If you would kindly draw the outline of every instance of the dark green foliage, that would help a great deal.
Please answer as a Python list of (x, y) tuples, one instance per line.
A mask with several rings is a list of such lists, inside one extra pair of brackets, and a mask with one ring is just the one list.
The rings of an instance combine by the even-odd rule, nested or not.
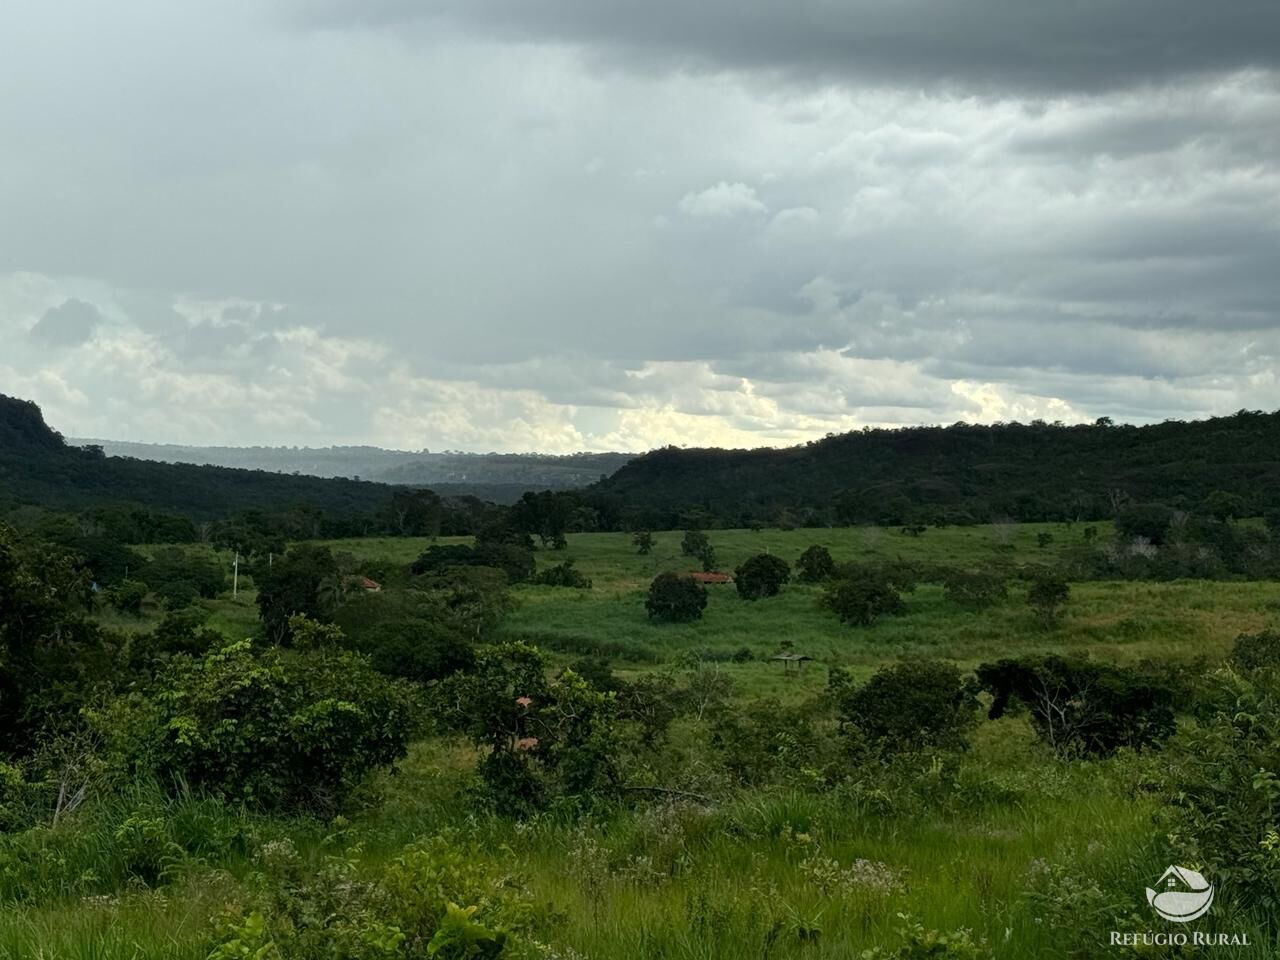
[(1280, 706), (1280, 671), (1265, 670), (1243, 673), (1220, 671), (1211, 678), (1214, 688), (1209, 699), (1220, 706), (1173, 741), (1161, 762), (1165, 773), (1161, 831), (1170, 836), (1179, 862), (1197, 864), (1211, 881), (1228, 881), (1233, 896), (1245, 903), (1280, 903), (1280, 865), (1274, 853), (1274, 838), (1280, 831)]
[(1203, 513), (1221, 522), (1230, 522), (1249, 516), (1247, 500), (1238, 494), (1220, 490), (1214, 490), (1204, 499), (1201, 509)]
[(709, 544), (709, 540), (706, 534), (699, 530), (686, 530), (681, 540), (681, 555), (698, 558)]
[(789, 565), (782, 558), (769, 554), (760, 554), (749, 558), (735, 570), (735, 584), (740, 598), (754, 600), (777, 595), (781, 590), (782, 586), (790, 580), (791, 573)]
[(1049, 656), (1040, 658), (1008, 659), (981, 665), (976, 672), (980, 683), (993, 697), (989, 715), (993, 720), (1003, 715), (1014, 701), (1026, 707), (1039, 737), (1059, 756), (1107, 756), (1124, 746), (1136, 749), (1157, 746), (1174, 733), (1174, 695), (1169, 685), (1131, 668), (1074, 658)]
[(167, 613), (151, 633), (135, 637), (130, 646), (131, 662), (135, 669), (144, 669), (151, 660), (164, 659), (177, 654), (199, 656), (211, 649), (222, 646), (226, 638), (220, 633), (205, 626), (206, 613), (191, 609), (179, 609)]
[(461, 544), (442, 545), (438, 544), (429, 547), (415, 560), (411, 567), (412, 575), (419, 575), (438, 572), (451, 567), (473, 565), (475, 561), (473, 547)]
[(1266, 630), (1251, 634), (1240, 634), (1235, 641), (1229, 659), (1234, 666), (1243, 670), (1270, 669), (1280, 667), (1280, 631), (1272, 630)]
[(43, 545), (21, 543), (9, 527), (0, 523), (0, 758), (19, 755), (29, 749), (39, 734), (74, 723), (80, 708), (97, 694), (107, 692), (125, 680), (120, 675), (123, 658), (118, 654), (123, 642), (84, 619), (90, 597), (87, 573), (66, 553)]
[(1063, 577), (1051, 571), (1038, 571), (1031, 575), (1027, 595), (1027, 604), (1032, 607), (1041, 622), (1046, 628), (1051, 627), (1056, 623), (1062, 608), (1066, 604), (1070, 590), (1069, 585)]
[(637, 549), (638, 555), (646, 555), (652, 552), (654, 544), (654, 538), (650, 531), (645, 530), (643, 531), (637, 531), (632, 538), (632, 543)]
[(538, 650), (518, 642), (480, 650), (474, 669), (451, 677), (442, 684), (437, 700), (440, 722), (445, 728), (463, 732), (490, 753), (480, 762), (479, 772), (489, 796), (500, 812), (516, 815), (530, 814), (555, 797), (605, 797), (615, 792), (620, 778), (614, 759), (618, 747), (614, 730), (616, 706), (612, 695), (598, 691), (569, 669), (553, 680), (547, 680), (545, 658)]
[(574, 563), (571, 559), (549, 568), (539, 573), (534, 577), (532, 582), (542, 585), (582, 589), (590, 589), (592, 585), (591, 580), (574, 568)]
[(976, 724), (978, 703), (974, 683), (951, 664), (934, 660), (912, 660), (881, 668), (861, 687), (844, 689), (837, 694), (841, 723), (856, 729), (861, 738), (881, 754), (927, 749), (962, 749), (966, 744), (967, 732)]
[(1141, 538), (1158, 547), (1168, 539), (1175, 512), (1163, 504), (1151, 503), (1126, 506), (1119, 511), (1115, 518), (1115, 528), (1118, 536), (1126, 540)]
[(565, 536), (580, 504), (577, 495), (573, 492), (544, 490), (538, 493), (526, 492), (512, 508), (512, 524), (525, 533), (538, 537), (544, 547), (551, 546), (555, 549), (563, 549), (567, 544)]
[(386, 511), (386, 516), (389, 530), (393, 535), (423, 537), (435, 537), (440, 533), (445, 511), (440, 497), (434, 491), (423, 489), (400, 489), (393, 490)]
[(759, 786), (775, 782), (801, 783), (809, 786), (824, 781), (834, 765), (835, 752), (830, 735), (822, 730), (814, 704), (787, 706), (771, 698), (716, 710), (712, 719), (710, 740), (727, 772), (736, 783), (747, 786)]
[(667, 622), (688, 622), (700, 619), (707, 603), (707, 590), (690, 577), (668, 572), (657, 575), (651, 583), (645, 605), (649, 618)]
[(599, 657), (584, 657), (575, 661), (569, 669), (584, 680), (591, 688), (600, 692), (618, 692), (627, 685), (613, 673), (607, 659)]
[(784, 509), (817, 514), (817, 523), (870, 524), (899, 527), (937, 517), (975, 517), (983, 523), (1002, 515), (1019, 522), (1104, 520), (1112, 517), (1114, 493), (1138, 502), (1199, 503), (1217, 489), (1251, 499), (1261, 491), (1280, 489), (1280, 413), (1242, 412), (1198, 422), (1171, 421), (1143, 426), (1095, 424), (1055, 425), (1041, 422), (872, 429), (840, 434), (788, 449), (734, 450), (662, 448), (638, 457), (589, 490), (587, 496), (620, 496), (634, 514), (649, 516), (644, 526), (675, 529), (681, 515), (700, 508), (706, 525), (745, 526), (752, 518), (767, 523)]
[(171, 581), (163, 584), (155, 590), (156, 596), (166, 610), (171, 611), (184, 609), (193, 606), (200, 598), (200, 592), (195, 583), (188, 581)]
[(812, 583), (818, 583), (824, 581), (833, 575), (835, 571), (835, 563), (829, 550), (824, 546), (815, 544), (807, 548), (801, 555), (797, 563), (798, 578), (801, 582)]
[(512, 584), (528, 581), (535, 573), (536, 563), (532, 550), (518, 542), (505, 542), (501, 540), (477, 540), (474, 546), (456, 545), (433, 545), (420, 555), (410, 570), (416, 575), (443, 571), (452, 567), (475, 566), (489, 567), (502, 570)]
[(982, 610), (1001, 602), (1007, 597), (1007, 586), (1003, 577), (995, 573), (983, 571), (954, 570), (947, 573), (944, 583), (947, 599), (951, 602), (970, 610)]
[(1053, 543), (1053, 535), (1045, 531), (1042, 531), (1037, 534), (1037, 546), (1042, 549), (1046, 548)]
[(843, 623), (860, 626), (870, 626), (879, 616), (898, 615), (905, 611), (905, 605), (890, 577), (883, 571), (867, 567), (842, 569), (838, 578), (829, 582), (822, 598), (822, 603), (836, 614)]
[(101, 587), (109, 586), (125, 579), (145, 580), (144, 570), (148, 562), (144, 556), (118, 542), (103, 536), (75, 536), (58, 542), (80, 558), (91, 579)]
[(257, 573), (257, 605), (264, 632), (269, 642), (276, 644), (287, 644), (290, 639), (288, 620), (292, 615), (301, 614), (315, 620), (326, 621), (334, 604), (326, 588), (337, 581), (339, 575), (336, 563), (329, 548), (306, 544), (294, 545), (284, 556), (277, 557), (268, 569)]
[(105, 590), (104, 595), (108, 604), (118, 611), (130, 616), (137, 617), (142, 616), (142, 607), (148, 592), (145, 584), (139, 581), (129, 579), (116, 582)]
[(166, 584), (185, 583), (195, 586), (199, 596), (208, 599), (216, 598), (225, 588), (227, 578), (223, 564), (210, 554), (174, 547), (169, 547), (156, 552), (145, 568), (139, 570), (139, 576), (156, 594), (162, 594)]
[(374, 671), (363, 657), (340, 650), (316, 650), (298, 653), (272, 648), (257, 652), (248, 640), (227, 645), (200, 658), (175, 658), (156, 680), (148, 696), (122, 699), (95, 717), (101, 735), (110, 743), (116, 759), (137, 770), (154, 770), (165, 783), (179, 776), (189, 784), (232, 800), (270, 809), (333, 811), (366, 774), (404, 756), (415, 722), (409, 691)]

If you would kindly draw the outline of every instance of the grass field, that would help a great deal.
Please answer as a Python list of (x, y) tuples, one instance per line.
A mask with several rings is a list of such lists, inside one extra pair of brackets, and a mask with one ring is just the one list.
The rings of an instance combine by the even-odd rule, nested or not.
[[(179, 857), (164, 886), (130, 881), (127, 870), (104, 872), (129, 805), (87, 816), (74, 843), (64, 826), (31, 839), (21, 862), (0, 859), (0, 886), (12, 899), (0, 912), (0, 958), (204, 958), (212, 947), (210, 918), (252, 889), (256, 847), (287, 835), (310, 862), (341, 854), (368, 870), (414, 839), (448, 830), (470, 838), (534, 890), (548, 917), (544, 957), (583, 960), (650, 958), (859, 958), (864, 950), (896, 944), (902, 913), (944, 932), (967, 928), (999, 958), (1175, 955), (1103, 949), (1098, 887), (1132, 890), (1133, 929), (1149, 926), (1142, 890), (1167, 864), (1148, 784), (1159, 756), (1122, 756), (1099, 762), (1053, 761), (1036, 742), (1025, 718), (982, 723), (955, 770), (924, 766), (891, 785), (861, 780), (825, 790), (808, 790), (801, 779), (753, 792), (725, 791), (711, 803), (655, 802), (585, 820), (554, 811), (520, 823), (475, 812), (465, 791), (473, 754), (453, 743), (419, 742), (398, 771), (378, 776), (359, 805), (337, 825), (303, 820), (267, 820), (227, 809), (208, 817), (233, 821), (250, 840), (242, 854)], [(929, 654), (969, 666), (998, 657), (1036, 651), (1072, 651), (1112, 661), (1221, 659), (1235, 635), (1277, 622), (1280, 582), (1075, 583), (1060, 625), (1047, 631), (1032, 617), (1016, 584), (1005, 604), (976, 614), (959, 610), (933, 585), (907, 596), (907, 614), (864, 629), (844, 627), (818, 604), (819, 589), (792, 583), (776, 599), (742, 602), (731, 585), (714, 587), (702, 622), (656, 626), (645, 617), (643, 591), (658, 571), (692, 569), (679, 553), (680, 533), (666, 532), (649, 556), (639, 556), (625, 534), (573, 534), (565, 551), (538, 551), (539, 566), (570, 560), (595, 583), (590, 591), (522, 585), (500, 633), (554, 650), (558, 663), (599, 654), (622, 676), (684, 664), (689, 653), (709, 652), (746, 704), (766, 695), (794, 702), (820, 692), (831, 666), (848, 666), (860, 677), (904, 655)], [(878, 529), (710, 531), (723, 570), (769, 550), (791, 562), (813, 542), (828, 546), (838, 561), (900, 557), (967, 566), (997, 558), (1018, 563), (1046, 562), (1082, 537), (1081, 527), (1023, 525), (1010, 531), (983, 527), (931, 530), (918, 538)], [(257, 625), (251, 591), (209, 602), (212, 625), (232, 636), (248, 635)], [(409, 563), (427, 542), (371, 539), (330, 544), (362, 561)], [(668, 746), (690, 771), (710, 762), (704, 727), (684, 720)], [(785, 639), (817, 661), (790, 675), (768, 659)], [(1270, 957), (1270, 947), (1232, 949), (1233, 958)], [(1247, 916), (1226, 921), (1268, 942)], [(744, 663), (724, 659), (744, 647), (753, 655)], [(96, 881), (50, 880), (98, 872)], [(922, 952), (887, 956), (970, 956)], [(181, 802), (164, 816), (181, 817)]]

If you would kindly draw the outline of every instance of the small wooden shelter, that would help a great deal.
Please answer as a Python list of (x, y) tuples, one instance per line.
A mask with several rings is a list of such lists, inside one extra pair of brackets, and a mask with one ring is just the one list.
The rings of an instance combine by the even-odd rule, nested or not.
[(770, 660), (783, 662), (785, 674), (791, 672), (793, 665), (797, 673), (803, 669), (803, 664), (813, 660), (814, 658), (807, 655), (787, 652), (776, 655)]

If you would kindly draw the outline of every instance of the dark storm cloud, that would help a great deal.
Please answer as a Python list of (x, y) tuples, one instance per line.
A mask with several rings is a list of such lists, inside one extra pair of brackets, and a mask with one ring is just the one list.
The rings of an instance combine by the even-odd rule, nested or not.
[(76, 299), (68, 299), (59, 306), (48, 309), (30, 331), (29, 335), (36, 343), (53, 347), (75, 347), (87, 342), (103, 318), (95, 305)]
[(358, 23), (379, 27), (450, 22), (502, 39), (562, 42), (606, 49), (611, 62), (624, 55), (638, 66), (773, 70), (813, 79), (849, 79), (894, 85), (945, 84), (990, 91), (1099, 91), (1193, 75), (1280, 66), (1280, 5), (1273, 0), (1075, 0), (1069, 3), (1034, 0), (853, 0), (841, 3), (828, 0), (657, 0), (647, 3), (618, 0), (334, 0), (304, 8), (308, 17), (325, 24)]

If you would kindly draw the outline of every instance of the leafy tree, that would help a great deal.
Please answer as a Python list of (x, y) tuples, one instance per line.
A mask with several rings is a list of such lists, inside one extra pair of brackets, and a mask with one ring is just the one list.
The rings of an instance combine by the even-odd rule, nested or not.
[(142, 613), (142, 607), (147, 594), (147, 588), (144, 583), (130, 579), (120, 581), (107, 588), (105, 595), (108, 603), (114, 608), (120, 612), (133, 617), (140, 617)]
[(651, 532), (647, 530), (638, 531), (633, 535), (632, 542), (637, 549), (638, 555), (647, 555), (651, 552), (655, 544), (654, 538)]
[(768, 554), (759, 554), (748, 559), (735, 570), (735, 583), (739, 596), (744, 599), (753, 600), (776, 595), (780, 592), (783, 585), (789, 581), (791, 574), (789, 565), (782, 558)]
[(1051, 656), (1008, 659), (981, 665), (976, 671), (979, 682), (993, 697), (988, 717), (998, 719), (1014, 701), (1028, 708), (1032, 723), (1040, 738), (1059, 756), (1107, 756), (1122, 747), (1140, 748), (1157, 746), (1174, 733), (1173, 691), (1169, 686), (1131, 668), (1097, 663), (1077, 658)]
[(1037, 534), (1037, 546), (1042, 549), (1046, 548), (1053, 543), (1053, 536), (1046, 531), (1042, 531)]
[(960, 749), (966, 745), (966, 736), (977, 720), (976, 685), (951, 664), (934, 660), (910, 660), (881, 668), (863, 686), (845, 690), (839, 701), (841, 723), (854, 728), (882, 754), (931, 748)]
[(1115, 520), (1115, 529), (1120, 536), (1127, 540), (1142, 538), (1156, 546), (1164, 544), (1169, 536), (1174, 518), (1174, 510), (1162, 504), (1136, 504), (1122, 508), (1117, 514)]
[(905, 606), (898, 591), (886, 575), (869, 568), (846, 574), (828, 583), (822, 601), (825, 606), (834, 611), (843, 623), (861, 626), (869, 626), (879, 617), (887, 615), (899, 615), (905, 611)]
[(967, 609), (974, 610), (984, 609), (1003, 601), (1007, 596), (1007, 586), (1004, 578), (994, 573), (980, 571), (953, 570), (947, 573), (944, 583), (947, 600)]
[(195, 587), (199, 596), (209, 599), (217, 597), (226, 587), (226, 574), (223, 564), (207, 553), (201, 553), (176, 547), (169, 547), (156, 552), (146, 567), (139, 570), (139, 576), (156, 594), (161, 594), (166, 585), (177, 583), (187, 583)]
[(1248, 506), (1244, 497), (1237, 494), (1218, 489), (1212, 492), (1205, 498), (1202, 508), (1206, 514), (1222, 522), (1229, 522), (1240, 519), (1248, 515)]
[(444, 507), (440, 497), (431, 490), (399, 488), (392, 493), (386, 515), (390, 531), (395, 535), (433, 538), (439, 534), (444, 517)]
[(707, 590), (689, 577), (666, 571), (654, 578), (650, 586), (646, 603), (649, 618), (669, 622), (688, 622), (700, 619), (707, 603)]
[(312, 619), (326, 621), (332, 605), (326, 601), (322, 589), (326, 582), (336, 580), (339, 572), (330, 548), (306, 544), (294, 546), (257, 577), (258, 585), (257, 604), (264, 632), (269, 641), (278, 645), (290, 642), (289, 618), (295, 614), (302, 614)]
[(1066, 603), (1070, 592), (1069, 584), (1060, 575), (1044, 570), (1033, 575), (1030, 581), (1027, 596), (1027, 603), (1035, 611), (1043, 626), (1047, 628), (1055, 625), (1063, 607)]
[(827, 580), (835, 573), (835, 563), (829, 550), (824, 546), (815, 544), (807, 548), (801, 555), (797, 563), (798, 573), (798, 579), (802, 582), (817, 583)]
[(172, 611), (184, 609), (190, 607), (200, 599), (200, 591), (192, 581), (171, 581), (163, 584), (156, 591), (156, 595), (166, 610)]
[(257, 652), (250, 641), (237, 641), (196, 659), (178, 657), (160, 674), (149, 696), (122, 698), (93, 718), (117, 758), (137, 770), (154, 770), (165, 782), (179, 776), (193, 787), (267, 809), (334, 811), (365, 775), (404, 756), (416, 722), (409, 690), (375, 672), (364, 658), (342, 650), (320, 649), (299, 653), (270, 648)]
[(681, 555), (697, 558), (701, 558), (706, 550), (710, 546), (709, 539), (705, 533), (699, 530), (686, 530), (681, 541)]

